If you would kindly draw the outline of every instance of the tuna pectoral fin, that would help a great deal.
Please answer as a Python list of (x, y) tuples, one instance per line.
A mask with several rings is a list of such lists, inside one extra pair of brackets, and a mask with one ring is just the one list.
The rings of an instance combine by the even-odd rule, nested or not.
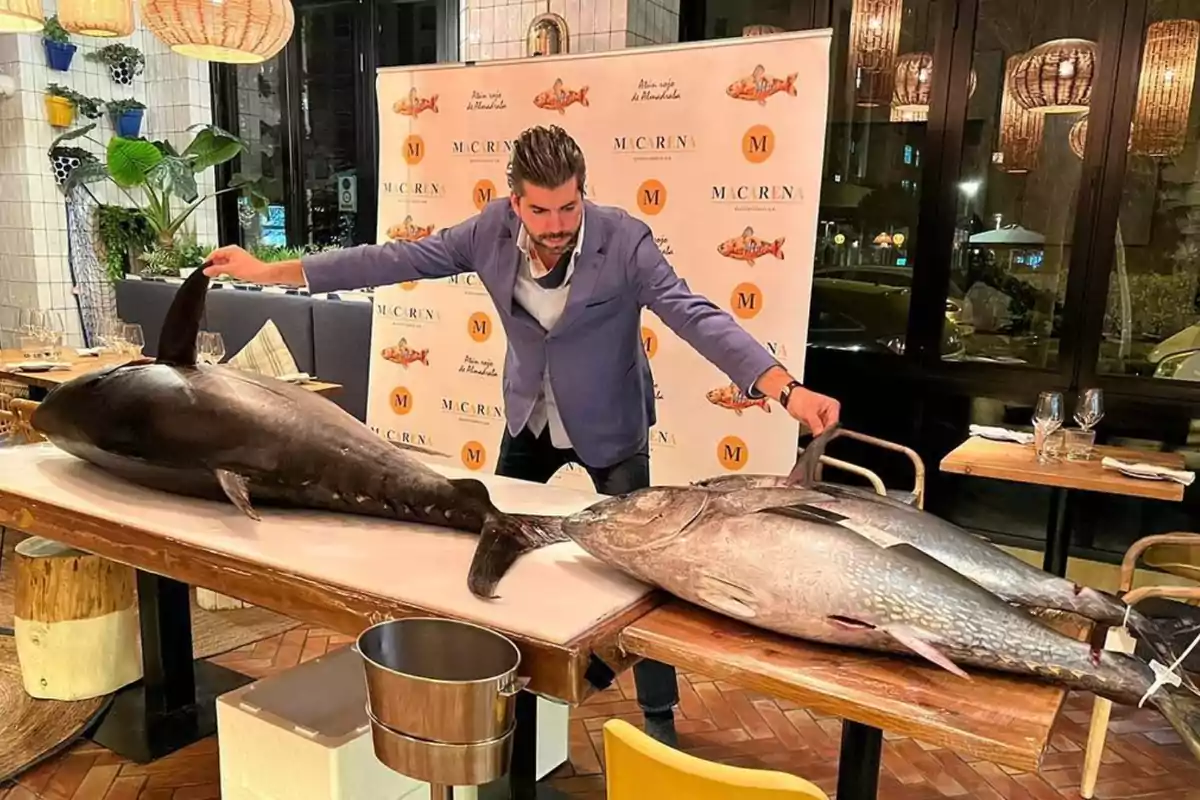
[(736, 619), (754, 619), (758, 614), (759, 599), (752, 589), (708, 573), (703, 573), (698, 578), (695, 587), (698, 599), (712, 608)]
[(558, 518), (518, 515), (505, 515), (497, 513), (486, 517), (469, 570), (468, 587), (472, 594), (483, 599), (492, 599), (496, 597), (495, 588), (510, 568), (520, 556), (554, 543), (570, 541), (561, 528), (561, 522)]
[(969, 675), (923, 638), (923, 634), (919, 630), (903, 625), (891, 625), (880, 627), (849, 617), (837, 615), (828, 617), (829, 621), (841, 628), (856, 630), (874, 629), (888, 634), (910, 650), (936, 665), (961, 678), (971, 680)]
[(222, 469), (216, 469), (215, 474), (222, 489), (231, 502), (251, 519), (260, 520), (260, 516), (251, 505), (246, 478), (239, 474)]
[(902, 625), (888, 626), (883, 629), (895, 639), (919, 655), (940, 667), (959, 677), (970, 680), (970, 676), (932, 645), (924, 640), (919, 631)]
[[(1170, 618), (1150, 618), (1133, 608), (1129, 613), (1129, 625), (1136, 636), (1146, 644), (1159, 660), (1169, 665), (1174, 664), (1183, 651), (1197, 634), (1200, 625), (1193, 619)], [(1185, 670), (1180, 670), (1184, 685), (1196, 693), (1200, 693), (1200, 688)]]
[(1200, 698), (1187, 689), (1175, 687), (1168, 684), (1157, 689), (1147, 702), (1156, 707), (1179, 735), (1194, 757), (1200, 760)]

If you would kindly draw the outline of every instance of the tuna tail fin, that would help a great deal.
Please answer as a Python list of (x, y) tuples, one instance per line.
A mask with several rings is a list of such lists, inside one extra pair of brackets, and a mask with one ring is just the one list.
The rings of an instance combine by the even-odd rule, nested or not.
[(1188, 689), (1167, 685), (1160, 687), (1147, 701), (1156, 708), (1170, 724), (1196, 759), (1200, 761), (1200, 698)]
[(529, 515), (508, 515), (497, 512), (487, 516), (469, 569), (468, 587), (472, 594), (483, 599), (492, 599), (496, 598), (495, 588), (511, 567), (522, 555), (555, 543), (569, 541), (562, 529), (561, 518)]
[[(1129, 626), (1133, 632), (1153, 653), (1155, 658), (1169, 666), (1175, 663), (1181, 654), (1181, 649), (1176, 646), (1177, 637), (1183, 641), (1185, 648), (1200, 632), (1200, 622), (1191, 619), (1173, 618), (1150, 618), (1132, 608), (1129, 612)], [(1183, 684), (1194, 693), (1200, 694), (1200, 690), (1185, 670), (1179, 669)]]

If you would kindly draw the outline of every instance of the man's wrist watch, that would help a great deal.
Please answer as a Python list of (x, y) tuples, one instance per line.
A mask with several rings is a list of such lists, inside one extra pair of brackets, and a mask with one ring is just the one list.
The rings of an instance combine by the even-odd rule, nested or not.
[(800, 382), (792, 380), (785, 386), (780, 395), (779, 400), (784, 409), (788, 407), (793, 390), (802, 386)]

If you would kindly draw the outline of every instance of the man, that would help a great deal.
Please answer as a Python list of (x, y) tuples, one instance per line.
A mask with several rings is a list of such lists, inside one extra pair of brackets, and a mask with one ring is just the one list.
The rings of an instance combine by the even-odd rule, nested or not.
[[(235, 246), (213, 252), (205, 272), (261, 283), (305, 284), (316, 293), (476, 272), (495, 303), (508, 340), (503, 382), (507, 423), (498, 455), (497, 474), (544, 483), (569, 461), (588, 470), (598, 493), (614, 495), (649, 486), (648, 432), (656, 422), (653, 382), (641, 340), (640, 309), (648, 308), (751, 397), (773, 397), (816, 435), (839, 419), (838, 401), (806, 390), (728, 314), (690, 290), (664, 259), (647, 225), (618, 208), (598, 206), (584, 199), (585, 160), (577, 144), (563, 129), (554, 126), (526, 129), (514, 144), (509, 165), (510, 198), (492, 202), (477, 215), (416, 242), (392, 242), (312, 255), (297, 261), (264, 264)], [(638, 696), (649, 735), (674, 746), (673, 708), (678, 701), (674, 667), (644, 660), (634, 667)]]

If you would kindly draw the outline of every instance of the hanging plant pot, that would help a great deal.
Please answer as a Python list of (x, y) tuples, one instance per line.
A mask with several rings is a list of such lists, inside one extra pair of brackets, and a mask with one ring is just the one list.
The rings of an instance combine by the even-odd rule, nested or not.
[(116, 83), (120, 85), (131, 85), (135, 76), (138, 72), (138, 65), (130, 59), (124, 58), (109, 64), (110, 77)]
[(123, 111), (114, 116), (113, 123), (117, 135), (124, 138), (138, 138), (144, 114), (144, 109), (140, 108), (134, 108)]
[(82, 148), (68, 147), (56, 147), (50, 152), (49, 157), (55, 182), (61, 189), (73, 171), (83, 164), (85, 160), (90, 161), (95, 160), (94, 156)]
[(47, 39), (43, 39), (48, 64), (52, 70), (61, 71), (67, 71), (77, 50), (77, 46), (68, 42), (60, 42)]
[(69, 98), (53, 95), (45, 95), (45, 102), (48, 119), (51, 126), (60, 128), (70, 126), (74, 120), (76, 108), (73, 102)]

